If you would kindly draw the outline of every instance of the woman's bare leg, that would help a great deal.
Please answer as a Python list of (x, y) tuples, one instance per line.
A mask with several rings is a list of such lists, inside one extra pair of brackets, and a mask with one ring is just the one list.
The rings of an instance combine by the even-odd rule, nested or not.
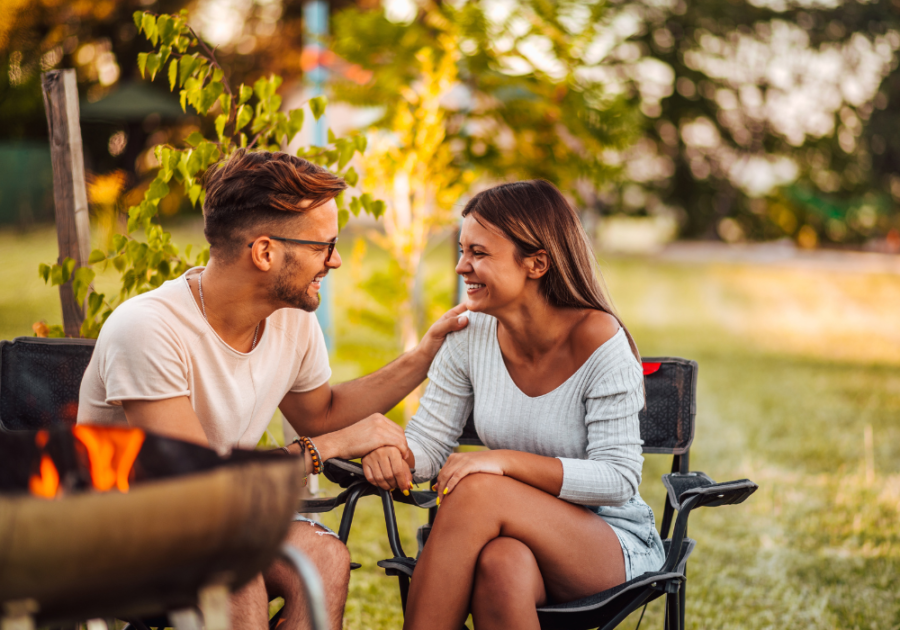
[(536, 608), (547, 601), (543, 580), (536, 560), (527, 545), (513, 538), (499, 537), (486, 544), (478, 558), (471, 602), (471, 612), (477, 630), (505, 630), (509, 628), (520, 630), (540, 630)]
[(571, 601), (609, 588), (625, 581), (624, 557), (618, 539), (610, 527), (594, 514), (513, 479), (489, 474), (469, 475), (444, 499), (412, 580), (404, 629), (457, 630), (462, 626), (469, 609), (479, 556), (487, 544), (500, 537), (511, 538), (524, 544), (531, 552), (538, 566), (548, 598), (553, 601)]

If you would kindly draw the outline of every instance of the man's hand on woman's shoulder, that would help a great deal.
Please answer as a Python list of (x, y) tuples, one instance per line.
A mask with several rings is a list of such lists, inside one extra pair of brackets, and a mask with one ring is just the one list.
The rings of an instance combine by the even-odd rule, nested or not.
[(464, 303), (449, 310), (436, 321), (427, 331), (415, 350), (419, 352), (433, 360), (448, 334), (454, 332), (461, 330), (468, 324), (468, 317), (463, 314), (467, 311)]

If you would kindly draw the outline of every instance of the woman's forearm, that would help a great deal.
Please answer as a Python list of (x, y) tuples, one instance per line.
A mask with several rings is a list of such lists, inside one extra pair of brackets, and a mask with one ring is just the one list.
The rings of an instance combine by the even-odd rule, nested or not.
[(513, 450), (494, 451), (501, 456), (504, 475), (510, 477), (558, 497), (563, 483), (563, 465), (559, 459)]

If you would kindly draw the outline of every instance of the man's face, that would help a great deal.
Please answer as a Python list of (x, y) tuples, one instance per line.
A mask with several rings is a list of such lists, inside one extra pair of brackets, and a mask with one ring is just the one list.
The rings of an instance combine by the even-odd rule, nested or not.
[[(342, 263), (339, 252), (336, 247), (327, 263), (328, 246), (312, 245), (274, 241), (285, 250), (281, 267), (277, 272), (271, 294), (273, 301), (279, 302), (290, 308), (297, 308), (310, 312), (315, 311), (320, 302), (321, 281), (330, 270), (339, 268)], [(298, 227), (290, 229), (291, 234), (278, 234), (274, 236), (312, 241), (329, 242), (338, 236), (337, 206), (334, 200), (330, 201), (306, 213), (301, 221), (297, 222)]]

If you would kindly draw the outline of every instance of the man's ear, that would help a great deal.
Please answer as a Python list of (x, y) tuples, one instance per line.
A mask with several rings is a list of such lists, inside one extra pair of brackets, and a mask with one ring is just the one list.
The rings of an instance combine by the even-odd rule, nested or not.
[(253, 241), (250, 250), (250, 258), (252, 263), (261, 271), (266, 272), (271, 270), (275, 263), (275, 256), (274, 241), (264, 235)]
[(550, 265), (549, 257), (545, 250), (540, 250), (533, 255), (526, 258), (524, 262), (526, 267), (528, 277), (531, 279), (538, 279), (544, 276), (549, 271)]

